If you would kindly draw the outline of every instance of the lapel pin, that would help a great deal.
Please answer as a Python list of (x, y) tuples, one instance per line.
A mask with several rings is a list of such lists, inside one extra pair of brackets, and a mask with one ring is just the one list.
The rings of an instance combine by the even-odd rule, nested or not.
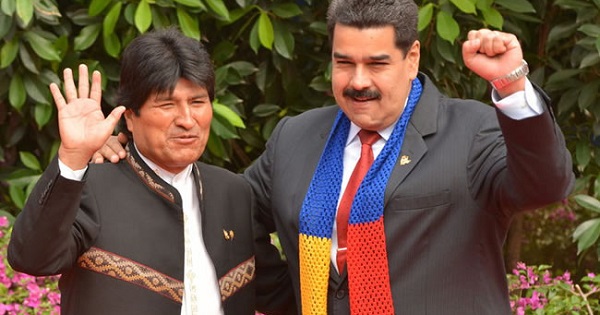
[(225, 240), (233, 240), (234, 236), (234, 231), (232, 230), (226, 231), (228, 230), (223, 229), (224, 236)]
[(409, 157), (410, 156), (404, 155), (401, 156), (400, 165), (406, 165), (410, 163), (411, 161)]

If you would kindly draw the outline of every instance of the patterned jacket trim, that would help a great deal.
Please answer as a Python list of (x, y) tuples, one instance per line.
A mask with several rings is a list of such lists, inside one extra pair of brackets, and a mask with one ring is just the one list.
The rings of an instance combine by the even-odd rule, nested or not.
[(90, 249), (78, 258), (77, 263), (79, 267), (111, 277), (120, 280), (131, 283), (159, 294), (176, 302), (181, 304), (184, 290), (183, 282), (173, 278), (149, 267), (121, 256), (92, 246)]
[(255, 258), (253, 255), (251, 258), (241, 263), (237, 266), (230, 270), (229, 272), (219, 279), (219, 284), (222, 302), (226, 300), (240, 290), (254, 279), (255, 275)]
[(136, 158), (132, 153), (129, 144), (126, 148), (127, 155), (126, 160), (130, 166), (134, 169), (135, 172), (146, 185), (155, 192), (169, 201), (175, 203), (175, 196), (171, 191), (153, 178), (136, 159)]

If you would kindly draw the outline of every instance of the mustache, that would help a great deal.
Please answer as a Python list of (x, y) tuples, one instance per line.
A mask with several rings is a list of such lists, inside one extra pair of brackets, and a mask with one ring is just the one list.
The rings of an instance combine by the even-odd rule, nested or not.
[(379, 91), (375, 90), (363, 89), (365, 90), (359, 90), (348, 88), (349, 89), (344, 89), (343, 94), (343, 96), (353, 98), (362, 98), (373, 99), (377, 99), (381, 98), (381, 95)]

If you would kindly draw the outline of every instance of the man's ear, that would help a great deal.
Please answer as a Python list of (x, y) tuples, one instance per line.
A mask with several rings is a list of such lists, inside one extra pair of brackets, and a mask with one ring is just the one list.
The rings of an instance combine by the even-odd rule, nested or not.
[(127, 109), (124, 113), (123, 115), (125, 119), (126, 123), (126, 126), (130, 133), (133, 133), (133, 123), (132, 121), (134, 114), (132, 109)]
[(418, 40), (414, 41), (412, 45), (407, 52), (406, 57), (409, 73), (411, 80), (413, 80), (417, 77), (419, 69), (420, 55), (420, 43)]

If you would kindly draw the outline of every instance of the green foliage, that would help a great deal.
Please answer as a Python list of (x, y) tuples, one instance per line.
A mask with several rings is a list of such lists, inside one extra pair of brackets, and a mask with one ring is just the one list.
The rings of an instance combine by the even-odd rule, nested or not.
[[(4, 83), (0, 87), (0, 210), (15, 215), (19, 212), (30, 189), (55, 154), (59, 139), (56, 123), (56, 112), (47, 85), (52, 82), (60, 82), (61, 70), (85, 62), (91, 69), (103, 72), (103, 109), (108, 113), (115, 105), (115, 95), (118, 82), (118, 63), (121, 52), (135, 36), (153, 29), (176, 25), (188, 36), (202, 40), (212, 55), (216, 69), (217, 89), (214, 117), (207, 149), (203, 157), (205, 161), (239, 171), (251, 163), (261, 152), (276, 123), (283, 117), (334, 103), (330, 91), (330, 53), (325, 24), (327, 1), (296, 0), (0, 0), (0, 79)], [(554, 112), (567, 138), (578, 179), (576, 193), (598, 198), (600, 183), (600, 156), (597, 149), (600, 144), (600, 26), (600, 0), (420, 0), (419, 27), (421, 46), (421, 70), (430, 76), (445, 93), (451, 96), (489, 100), (489, 84), (470, 72), (462, 63), (461, 46), (469, 30), (483, 27), (511, 32), (519, 38), (532, 71), (529, 77), (552, 96)], [(584, 256), (597, 241), (597, 230), (587, 231), (596, 224), (587, 223), (577, 233), (577, 240), (586, 240), (579, 249)], [(572, 207), (577, 211), (586, 206), (573, 202)], [(593, 220), (596, 216), (589, 214), (581, 218)]]

